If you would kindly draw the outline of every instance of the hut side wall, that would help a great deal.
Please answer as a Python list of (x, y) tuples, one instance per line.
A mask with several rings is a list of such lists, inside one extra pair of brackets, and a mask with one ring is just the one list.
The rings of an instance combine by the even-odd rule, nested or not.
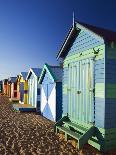
[(106, 64), (106, 100), (105, 105), (106, 103), (105, 112), (105, 128), (116, 128), (116, 44), (113, 45), (113, 47), (111, 47), (111, 43), (108, 47), (107, 45)]
[(57, 121), (61, 118), (63, 110), (62, 107), (62, 82), (57, 82), (56, 85), (56, 121)]

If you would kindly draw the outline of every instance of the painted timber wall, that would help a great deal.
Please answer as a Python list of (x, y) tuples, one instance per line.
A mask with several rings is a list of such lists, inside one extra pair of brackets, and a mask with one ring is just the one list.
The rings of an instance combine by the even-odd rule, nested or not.
[(18, 77), (17, 88), (18, 92), (19, 96), (18, 94), (19, 102), (23, 104), (27, 104), (28, 102), (28, 80), (27, 82), (26, 77), (27, 73), (25, 72), (21, 72), (19, 76)]
[(17, 97), (17, 83), (13, 83), (15, 82), (11, 83), (11, 99), (16, 99)]
[[(104, 41), (85, 29), (81, 27), (81, 30), (74, 42), (67, 55), (64, 60), (64, 65), (63, 86), (63, 115), (64, 115), (68, 114), (74, 122), (81, 121), (79, 122), (87, 123), (91, 123), (95, 121), (96, 125), (100, 127), (104, 127), (104, 116), (105, 108), (100, 109), (98, 104), (102, 103), (102, 99), (104, 98), (104, 88), (100, 91), (102, 84), (103, 86), (105, 81), (104, 76), (104, 56), (105, 48)], [(94, 50), (96, 50), (99, 49), (99, 53), (95, 57)], [(95, 86), (95, 97), (94, 99), (94, 95), (92, 91)], [(77, 99), (78, 99), (78, 105), (76, 105), (77, 103)], [(78, 97), (77, 96), (76, 93), (78, 93)], [(81, 92), (77, 92), (78, 91), (82, 91)], [(101, 116), (102, 114), (102, 117), (98, 117)], [(79, 76), (76, 75), (79, 74)]]
[[(31, 104), (32, 106), (37, 108), (37, 112), (40, 112), (40, 85), (38, 83), (38, 79), (40, 75), (41, 71), (41, 69), (36, 69), (38, 68), (35, 69), (30, 69), (30, 71), (29, 71), (26, 79), (28, 80), (28, 104)], [(36, 73), (34, 73), (34, 70), (35, 70)]]
[(106, 97), (105, 104), (106, 102), (105, 113), (106, 118), (105, 127), (108, 128), (116, 128), (116, 43), (114, 43), (112, 42), (111, 44), (107, 46), (106, 51), (106, 69), (105, 73), (106, 77)]
[[(106, 30), (97, 28), (86, 24), (82, 24), (76, 23), (76, 28), (78, 32), (74, 40), (74, 36), (75, 34), (73, 30), (69, 32), (69, 37), (66, 38), (64, 43), (60, 51), (60, 56), (63, 60), (63, 115), (61, 122), (56, 123), (57, 129), (64, 130), (65, 134), (68, 133), (68, 129), (63, 129), (63, 127), (70, 126), (76, 128), (76, 125), (79, 124), (85, 128), (87, 128), (92, 124), (94, 128), (94, 133), (96, 136), (89, 139), (88, 138), (88, 143), (100, 150), (105, 151), (109, 150), (116, 147), (116, 87), (116, 54), (116, 33)], [(62, 120), (68, 117), (73, 124), (67, 122), (66, 126), (62, 126)], [(80, 139), (75, 136), (79, 142)], [(87, 141), (83, 140), (83, 144)], [(72, 33), (73, 39), (70, 36)], [(61, 124), (61, 129), (59, 125), (59, 124)], [(79, 143), (81, 147), (83, 146)], [(112, 41), (114, 38), (114, 42)]]
[(3, 81), (3, 92), (6, 96), (7, 94), (7, 81), (9, 80), (5, 79)]
[(17, 77), (10, 77), (9, 80), (11, 84), (11, 88), (10, 86), (11, 90), (11, 96), (10, 100), (13, 101), (19, 101), (18, 95), (17, 92)]
[[(41, 110), (41, 114), (45, 117), (53, 121), (57, 121), (61, 118), (62, 114), (62, 68), (58, 66), (50, 66), (47, 64), (45, 64), (43, 68), (43, 70), (41, 74), (39, 82), (41, 85), (41, 105), (40, 103)], [(61, 78), (58, 78), (59, 77)]]

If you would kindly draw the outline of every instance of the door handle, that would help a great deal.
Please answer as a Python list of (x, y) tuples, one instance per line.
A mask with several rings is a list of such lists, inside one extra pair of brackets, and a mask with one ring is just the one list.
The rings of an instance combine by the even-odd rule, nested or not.
[(94, 93), (95, 91), (95, 89), (90, 89), (89, 91)]
[(78, 89), (77, 94), (80, 94), (82, 92), (79, 90)]

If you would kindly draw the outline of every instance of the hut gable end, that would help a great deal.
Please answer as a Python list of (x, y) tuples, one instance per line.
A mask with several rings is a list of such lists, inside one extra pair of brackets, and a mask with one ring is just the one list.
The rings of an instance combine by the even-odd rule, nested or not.
[(79, 33), (76, 37), (76, 38), (73, 43), (69, 50), (68, 51), (67, 56), (70, 56), (74, 54), (81, 53), (89, 49), (91, 49), (102, 44), (103, 44), (103, 40), (102, 40), (95, 34), (87, 29), (83, 28), (85, 27), (81, 28), (81, 25), (80, 28), (81, 29)]

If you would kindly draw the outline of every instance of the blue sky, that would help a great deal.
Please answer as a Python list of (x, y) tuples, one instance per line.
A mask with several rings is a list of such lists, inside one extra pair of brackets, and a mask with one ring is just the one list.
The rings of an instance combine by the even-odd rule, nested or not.
[(67, 33), (72, 23), (72, 14), (73, 10), (75, 11), (76, 21), (80, 21), (109, 29), (116, 31), (116, 7), (115, 9), (116, 4), (115, 0), (84, 0), (0, 0), (0, 79), (7, 78), (11, 76), (15, 76), (22, 71), (28, 71), (30, 67), (42, 67), (44, 63), (55, 65), (59, 62), (56, 61), (56, 56)]

